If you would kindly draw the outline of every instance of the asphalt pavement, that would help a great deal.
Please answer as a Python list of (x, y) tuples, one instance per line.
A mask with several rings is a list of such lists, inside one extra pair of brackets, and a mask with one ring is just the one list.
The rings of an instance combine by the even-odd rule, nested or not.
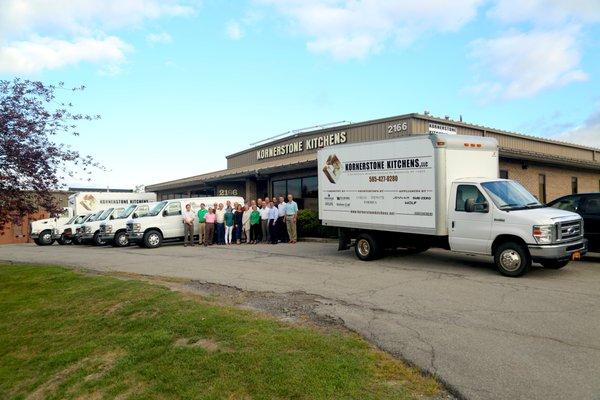
[(100, 271), (116, 271), (192, 279), (236, 287), (245, 290), (282, 293), (301, 292), (317, 295), (319, 299), (318, 313), (341, 319), (347, 327), (358, 332), (382, 348), (436, 375), (452, 389), (466, 399), (581, 399), (600, 400), (600, 260), (588, 259), (570, 264), (562, 270), (547, 270), (537, 267), (522, 278), (507, 278), (496, 273), (489, 258), (463, 255), (437, 250), (415, 255), (396, 253), (377, 261), (359, 262), (350, 251), (338, 252), (336, 243), (300, 243), (296, 244), (189, 247), (170, 245), (157, 249), (66, 246), (0, 245), (0, 260), (80, 266)]

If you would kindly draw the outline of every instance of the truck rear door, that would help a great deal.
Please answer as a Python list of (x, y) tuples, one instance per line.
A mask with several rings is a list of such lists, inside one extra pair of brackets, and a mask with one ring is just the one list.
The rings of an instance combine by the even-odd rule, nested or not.
[[(471, 253), (490, 254), (491, 240), (492, 213), (490, 211), (489, 201), (476, 184), (456, 183), (452, 185), (451, 202), (449, 206), (448, 215), (449, 242), (451, 250), (455, 251)], [(472, 199), (477, 204), (474, 212), (467, 212), (466, 204), (468, 199)], [(487, 202), (487, 207), (483, 206)]]

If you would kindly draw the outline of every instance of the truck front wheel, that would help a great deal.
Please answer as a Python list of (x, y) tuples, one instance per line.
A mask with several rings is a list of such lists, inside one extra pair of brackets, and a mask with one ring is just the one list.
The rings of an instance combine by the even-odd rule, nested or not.
[(523, 275), (528, 272), (531, 266), (531, 258), (527, 250), (521, 244), (513, 242), (505, 242), (498, 246), (494, 254), (494, 259), (496, 267), (500, 273), (506, 276), (515, 277)]
[(113, 241), (112, 245), (115, 247), (125, 247), (129, 245), (129, 240), (126, 234), (126, 232), (122, 231), (116, 234)]
[(48, 230), (46, 230), (41, 233), (36, 244), (43, 246), (51, 245), (55, 242), (52, 238), (52, 232)]
[(149, 248), (156, 248), (161, 246), (162, 242), (162, 236), (160, 232), (155, 230), (151, 230), (147, 232), (146, 232), (143, 238), (143, 241), (144, 247)]
[(541, 264), (544, 268), (551, 269), (560, 269), (566, 266), (569, 262), (569, 260), (560, 261), (556, 260), (547, 260), (549, 261), (545, 261), (541, 262)]
[(355, 244), (355, 253), (358, 258), (363, 261), (368, 261), (376, 259), (381, 256), (381, 249), (379, 244), (375, 238), (371, 234), (363, 233), (357, 236)]

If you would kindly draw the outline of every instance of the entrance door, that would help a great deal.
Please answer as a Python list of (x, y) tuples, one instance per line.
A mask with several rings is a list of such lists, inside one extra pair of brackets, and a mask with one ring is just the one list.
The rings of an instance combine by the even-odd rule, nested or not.
[[(472, 184), (455, 184), (452, 188), (452, 195), (455, 200), (453, 209), (448, 212), (449, 241), (451, 250), (456, 251), (474, 253), (489, 254), (491, 245), (490, 240), (491, 233), (492, 215), (489, 209), (489, 202), (476, 185)], [(474, 209), (470, 213), (466, 205), (468, 200), (475, 203)]]

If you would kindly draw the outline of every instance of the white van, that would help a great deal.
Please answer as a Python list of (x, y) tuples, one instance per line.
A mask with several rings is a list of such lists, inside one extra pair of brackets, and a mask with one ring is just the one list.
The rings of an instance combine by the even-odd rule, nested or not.
[(132, 218), (134, 219), (145, 216), (157, 203), (151, 203), (149, 204), (133, 204), (126, 208), (118, 215), (100, 223), (99, 231), (100, 231), (99, 237), (102, 242), (110, 243), (113, 247), (125, 247), (129, 245), (129, 239), (126, 233), (126, 225), (128, 220)]
[(124, 211), (124, 207), (111, 207), (101, 212), (98, 217), (91, 221), (86, 222), (82, 227), (82, 242), (86, 243), (90, 243), (96, 246), (101, 246), (107, 244), (100, 237), (100, 224), (104, 221), (111, 219), (118, 215)]
[(63, 226), (62, 225), (62, 230), (59, 230), (53, 234), (53, 240), (55, 240), (62, 245), (71, 244), (73, 239), (75, 235), (76, 229), (89, 220), (95, 214), (84, 214), (86, 215), (75, 216)]
[[(223, 196), (217, 197), (185, 198), (161, 201), (154, 206), (146, 216), (135, 219), (131, 219), (127, 221), (127, 235), (130, 241), (137, 243), (142, 247), (153, 248), (160, 247), (164, 240), (170, 240), (183, 239), (184, 235), (184, 229), (182, 217), (182, 213), (186, 205), (190, 204), (193, 212), (196, 213), (200, 208), (200, 204), (205, 204), (207, 209), (215, 203), (221, 203), (225, 205), (228, 200), (232, 206), (236, 203), (244, 204), (244, 198), (235, 196)], [(196, 235), (198, 231), (198, 219), (195, 217), (194, 232)]]

